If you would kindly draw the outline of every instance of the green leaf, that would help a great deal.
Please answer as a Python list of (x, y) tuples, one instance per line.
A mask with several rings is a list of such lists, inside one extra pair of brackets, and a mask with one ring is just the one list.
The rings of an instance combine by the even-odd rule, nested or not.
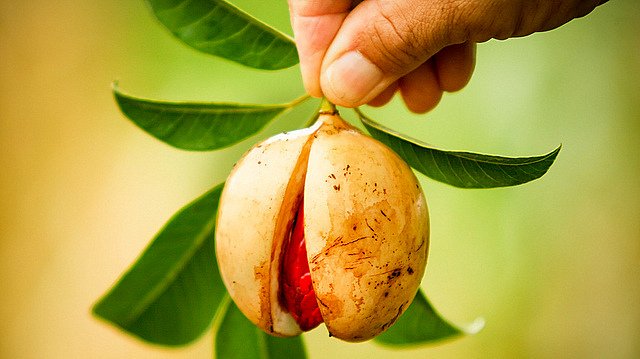
[(304, 344), (300, 336), (289, 338), (281, 338), (272, 336), (265, 333), (247, 319), (231, 300), (228, 300), (229, 303), (219, 328), (216, 333), (215, 342), (215, 348), (216, 358), (233, 359), (302, 359), (306, 358)]
[(399, 318), (397, 322), (386, 331), (374, 339), (378, 344), (395, 346), (406, 345), (414, 345), (423, 344), (456, 336), (467, 333), (472, 334), (482, 329), (484, 322), (480, 319), (475, 322), (466, 330), (459, 329), (449, 323), (438, 314), (427, 300), (422, 291), (418, 291), (412, 303), (403, 315)]
[(145, 131), (163, 142), (180, 149), (196, 151), (207, 151), (223, 148), (239, 142), (257, 133), (268, 123), (286, 110), (298, 104), (309, 97), (305, 96), (288, 104), (270, 105), (251, 105), (220, 103), (165, 102), (138, 98), (123, 93), (114, 85), (113, 93), (121, 111), (137, 125)]
[(150, 245), (136, 262), (119, 281), (93, 308), (94, 314), (108, 321), (133, 335), (153, 343), (169, 345), (183, 345), (197, 338), (207, 329), (217, 308), (227, 293), (218, 272), (215, 255), (214, 237), (215, 223), (219, 198), (223, 185), (217, 186), (179, 211), (154, 238)]
[(273, 70), (286, 68), (294, 65), (299, 61), (294, 41), (288, 36), (273, 28), (227, 2), (222, 0), (148, 0), (155, 16), (179, 39), (193, 48), (206, 53), (228, 59), (247, 66), (260, 69)]
[(397, 153), (413, 168), (431, 178), (457, 187), (468, 188), (489, 188), (519, 185), (536, 179), (545, 174), (556, 158), (562, 146), (545, 155), (530, 157), (505, 157), (457, 151), (447, 151), (438, 149), (394, 131), (372, 120), (357, 110), (362, 122), (371, 135), (391, 148)]

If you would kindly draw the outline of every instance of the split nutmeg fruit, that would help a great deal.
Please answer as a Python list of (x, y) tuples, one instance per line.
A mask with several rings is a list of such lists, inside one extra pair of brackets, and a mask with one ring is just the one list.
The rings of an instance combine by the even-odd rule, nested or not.
[(324, 322), (331, 336), (348, 341), (364, 341), (372, 338), (389, 328), (408, 307), (416, 294), (424, 272), (429, 242), (429, 221), (426, 201), (416, 177), (408, 165), (392, 150), (348, 124), (335, 113), (321, 113), (317, 122), (308, 128), (274, 136), (251, 148), (235, 166), (227, 181), (221, 197), (216, 230), (216, 250), (220, 273), (231, 297), (247, 318), (269, 334), (280, 336), (295, 336)]

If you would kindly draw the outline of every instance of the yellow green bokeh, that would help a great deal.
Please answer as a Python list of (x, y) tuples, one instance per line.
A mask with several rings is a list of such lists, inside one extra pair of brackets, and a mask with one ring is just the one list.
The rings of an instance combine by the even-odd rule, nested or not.
[[(512, 189), (461, 190), (422, 178), (432, 217), (431, 252), (422, 288), (445, 317), (461, 325), (483, 316), (487, 326), (479, 334), (416, 349), (393, 351), (369, 343), (347, 344), (329, 338), (322, 328), (304, 336), (312, 358), (640, 358), (640, 105), (640, 2), (620, 0), (605, 4), (586, 17), (549, 32), (518, 39), (479, 44), (476, 71), (470, 85), (459, 93), (446, 95), (437, 109), (424, 116), (409, 115), (398, 98), (385, 108), (363, 110), (389, 127), (445, 148), (516, 156), (541, 154), (564, 145), (556, 163), (542, 179)], [(90, 306), (136, 258), (159, 228), (177, 209), (225, 178), (233, 163), (254, 141), (294, 125), (305, 124), (311, 104), (269, 125), (264, 133), (228, 149), (207, 154), (174, 150), (144, 133), (119, 114), (110, 92), (110, 82), (119, 79), (121, 88), (131, 94), (162, 99), (272, 103), (289, 101), (303, 93), (298, 67), (273, 73), (251, 70), (191, 50), (170, 36), (153, 18), (143, 1), (0, 1), (0, 358), (210, 358), (212, 339), (211, 332), (189, 347), (171, 350), (142, 343), (91, 317)], [(259, 2), (244, 0), (237, 3), (287, 32), (289, 28), (286, 2)]]

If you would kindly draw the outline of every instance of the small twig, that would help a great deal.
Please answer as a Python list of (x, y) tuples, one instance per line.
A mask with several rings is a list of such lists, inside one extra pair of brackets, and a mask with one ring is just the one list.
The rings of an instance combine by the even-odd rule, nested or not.
[(321, 105), (321, 107), (319, 113), (321, 115), (338, 115), (339, 113), (335, 105), (325, 98), (323, 98)]

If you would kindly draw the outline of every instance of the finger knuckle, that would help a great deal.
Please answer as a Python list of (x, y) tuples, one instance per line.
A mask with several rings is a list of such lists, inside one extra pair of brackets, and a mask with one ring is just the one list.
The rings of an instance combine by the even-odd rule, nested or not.
[(378, 11), (380, 15), (379, 19), (368, 24), (369, 30), (367, 33), (370, 37), (360, 40), (368, 42), (368, 46), (363, 46), (366, 55), (380, 67), (387, 71), (399, 74), (407, 72), (407, 69), (423, 61), (422, 56), (424, 50), (420, 43), (419, 27), (411, 26), (412, 22), (408, 15), (394, 2), (386, 1), (377, 1)]
[(458, 29), (456, 34), (462, 41), (479, 42), (484, 42), (493, 38), (498, 39), (505, 39), (513, 36), (521, 20), (515, 11), (518, 1), (491, 0), (479, 2), (466, 0), (451, 0), (449, 3), (449, 14), (450, 28), (454, 29)]

